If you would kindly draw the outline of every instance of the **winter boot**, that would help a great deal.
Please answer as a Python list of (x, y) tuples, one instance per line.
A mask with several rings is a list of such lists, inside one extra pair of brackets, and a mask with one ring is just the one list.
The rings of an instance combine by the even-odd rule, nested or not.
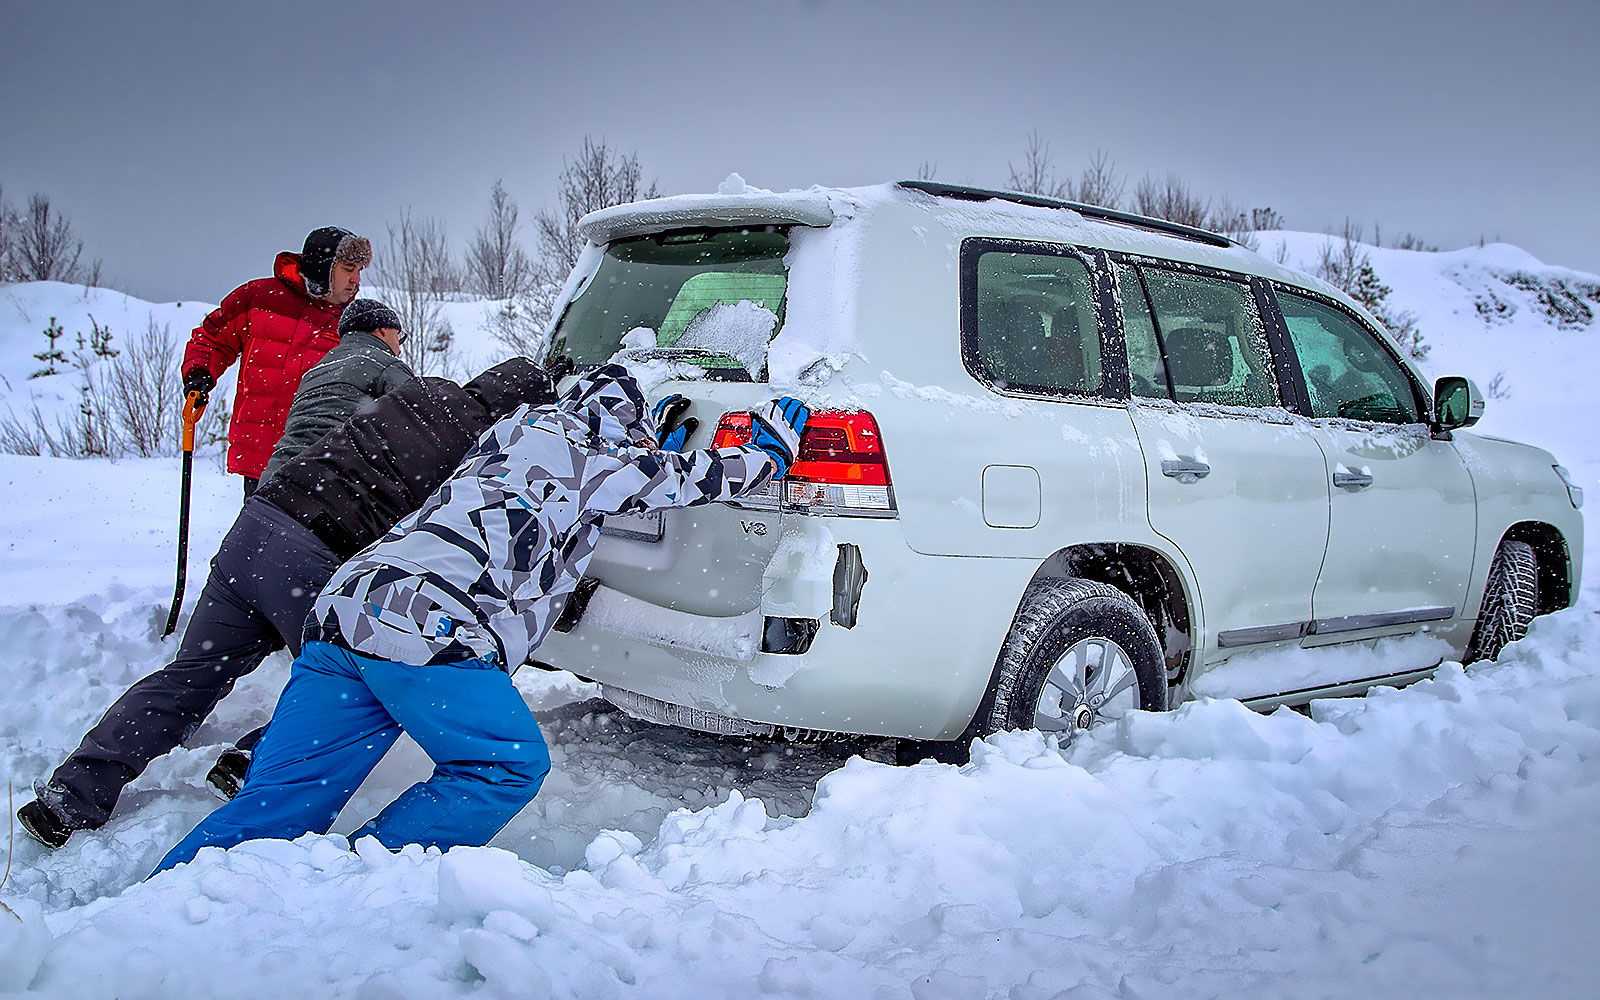
[(251, 752), (235, 747), (231, 747), (223, 752), (207, 775), (207, 781), (218, 796), (226, 802), (234, 798), (242, 787), (251, 762)]
[(53, 849), (62, 847), (68, 840), (75, 828), (63, 817), (50, 808), (45, 802), (37, 799), (26, 804), (17, 811), (17, 818), (24, 830), (34, 839), (46, 847)]

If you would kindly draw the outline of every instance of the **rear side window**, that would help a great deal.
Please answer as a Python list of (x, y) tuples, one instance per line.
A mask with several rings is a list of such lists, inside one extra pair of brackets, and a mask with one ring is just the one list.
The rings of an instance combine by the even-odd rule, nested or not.
[(1156, 332), (1163, 347), (1174, 398), (1178, 401), (1247, 407), (1276, 406), (1280, 399), (1266, 333), (1249, 286), (1242, 282), (1147, 267), (1141, 268), (1155, 312)]
[(1311, 298), (1278, 289), (1276, 296), (1305, 379), (1314, 417), (1332, 417), (1397, 424), (1420, 423), (1420, 411), (1411, 380), (1373, 333), (1344, 312)]
[(780, 328), (786, 290), (788, 237), (784, 229), (770, 228), (674, 232), (616, 241), (606, 246), (599, 267), (566, 308), (555, 330), (553, 352), (570, 354), (579, 368), (604, 364), (622, 347), (624, 338), (645, 357), (664, 357), (698, 366), (712, 376), (748, 380), (764, 377), (768, 344)]
[(964, 335), (967, 363), (980, 378), (1000, 389), (1055, 395), (1101, 395), (1106, 387), (1090, 272), (1076, 256), (995, 251), (979, 252), (976, 263), (975, 300)]

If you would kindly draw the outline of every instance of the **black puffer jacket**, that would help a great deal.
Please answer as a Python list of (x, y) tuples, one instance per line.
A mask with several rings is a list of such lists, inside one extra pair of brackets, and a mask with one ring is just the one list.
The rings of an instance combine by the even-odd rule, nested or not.
[(498, 419), (522, 404), (546, 405), (554, 401), (553, 383), (541, 367), (525, 358), (513, 358), (479, 375), (464, 386), (439, 378), (420, 378), (386, 394), (361, 409), (317, 443), (282, 465), (254, 496), (280, 508), (316, 534), (340, 559), (348, 559), (421, 505), (453, 472), (470, 446)]

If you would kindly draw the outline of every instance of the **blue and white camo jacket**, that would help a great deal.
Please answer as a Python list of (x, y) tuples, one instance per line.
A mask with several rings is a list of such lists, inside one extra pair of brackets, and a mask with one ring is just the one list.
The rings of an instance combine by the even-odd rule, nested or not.
[(682, 508), (736, 498), (764, 487), (777, 468), (765, 452), (752, 446), (678, 453), (657, 450), (649, 407), (635, 378), (622, 365), (609, 364), (583, 377), (551, 407), (522, 406), (486, 430), (451, 477), (416, 511), (338, 569), (318, 597), (307, 625), (307, 639), (332, 642), (359, 653), (417, 666), (484, 658), (509, 668), (520, 665), (545, 637), (567, 596), (578, 586), (591, 559), (605, 515)]

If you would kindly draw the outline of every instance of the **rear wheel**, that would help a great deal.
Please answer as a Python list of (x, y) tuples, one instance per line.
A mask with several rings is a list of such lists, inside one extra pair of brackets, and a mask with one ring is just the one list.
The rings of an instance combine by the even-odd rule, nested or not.
[(1532, 620), (1536, 615), (1539, 601), (1537, 557), (1531, 543), (1507, 540), (1500, 543), (1490, 567), (1483, 601), (1468, 657), (1469, 661), (1497, 659), (1504, 646), (1525, 636)]
[(1069, 738), (1078, 732), (1120, 718), (1135, 710), (1164, 711), (1168, 701), (1161, 648), (1154, 629), (1141, 608), (1124, 592), (1101, 582), (1071, 578), (1038, 581), (1030, 588), (1001, 652), (992, 692), (975, 723), (978, 736), (1009, 729), (1035, 729)]

